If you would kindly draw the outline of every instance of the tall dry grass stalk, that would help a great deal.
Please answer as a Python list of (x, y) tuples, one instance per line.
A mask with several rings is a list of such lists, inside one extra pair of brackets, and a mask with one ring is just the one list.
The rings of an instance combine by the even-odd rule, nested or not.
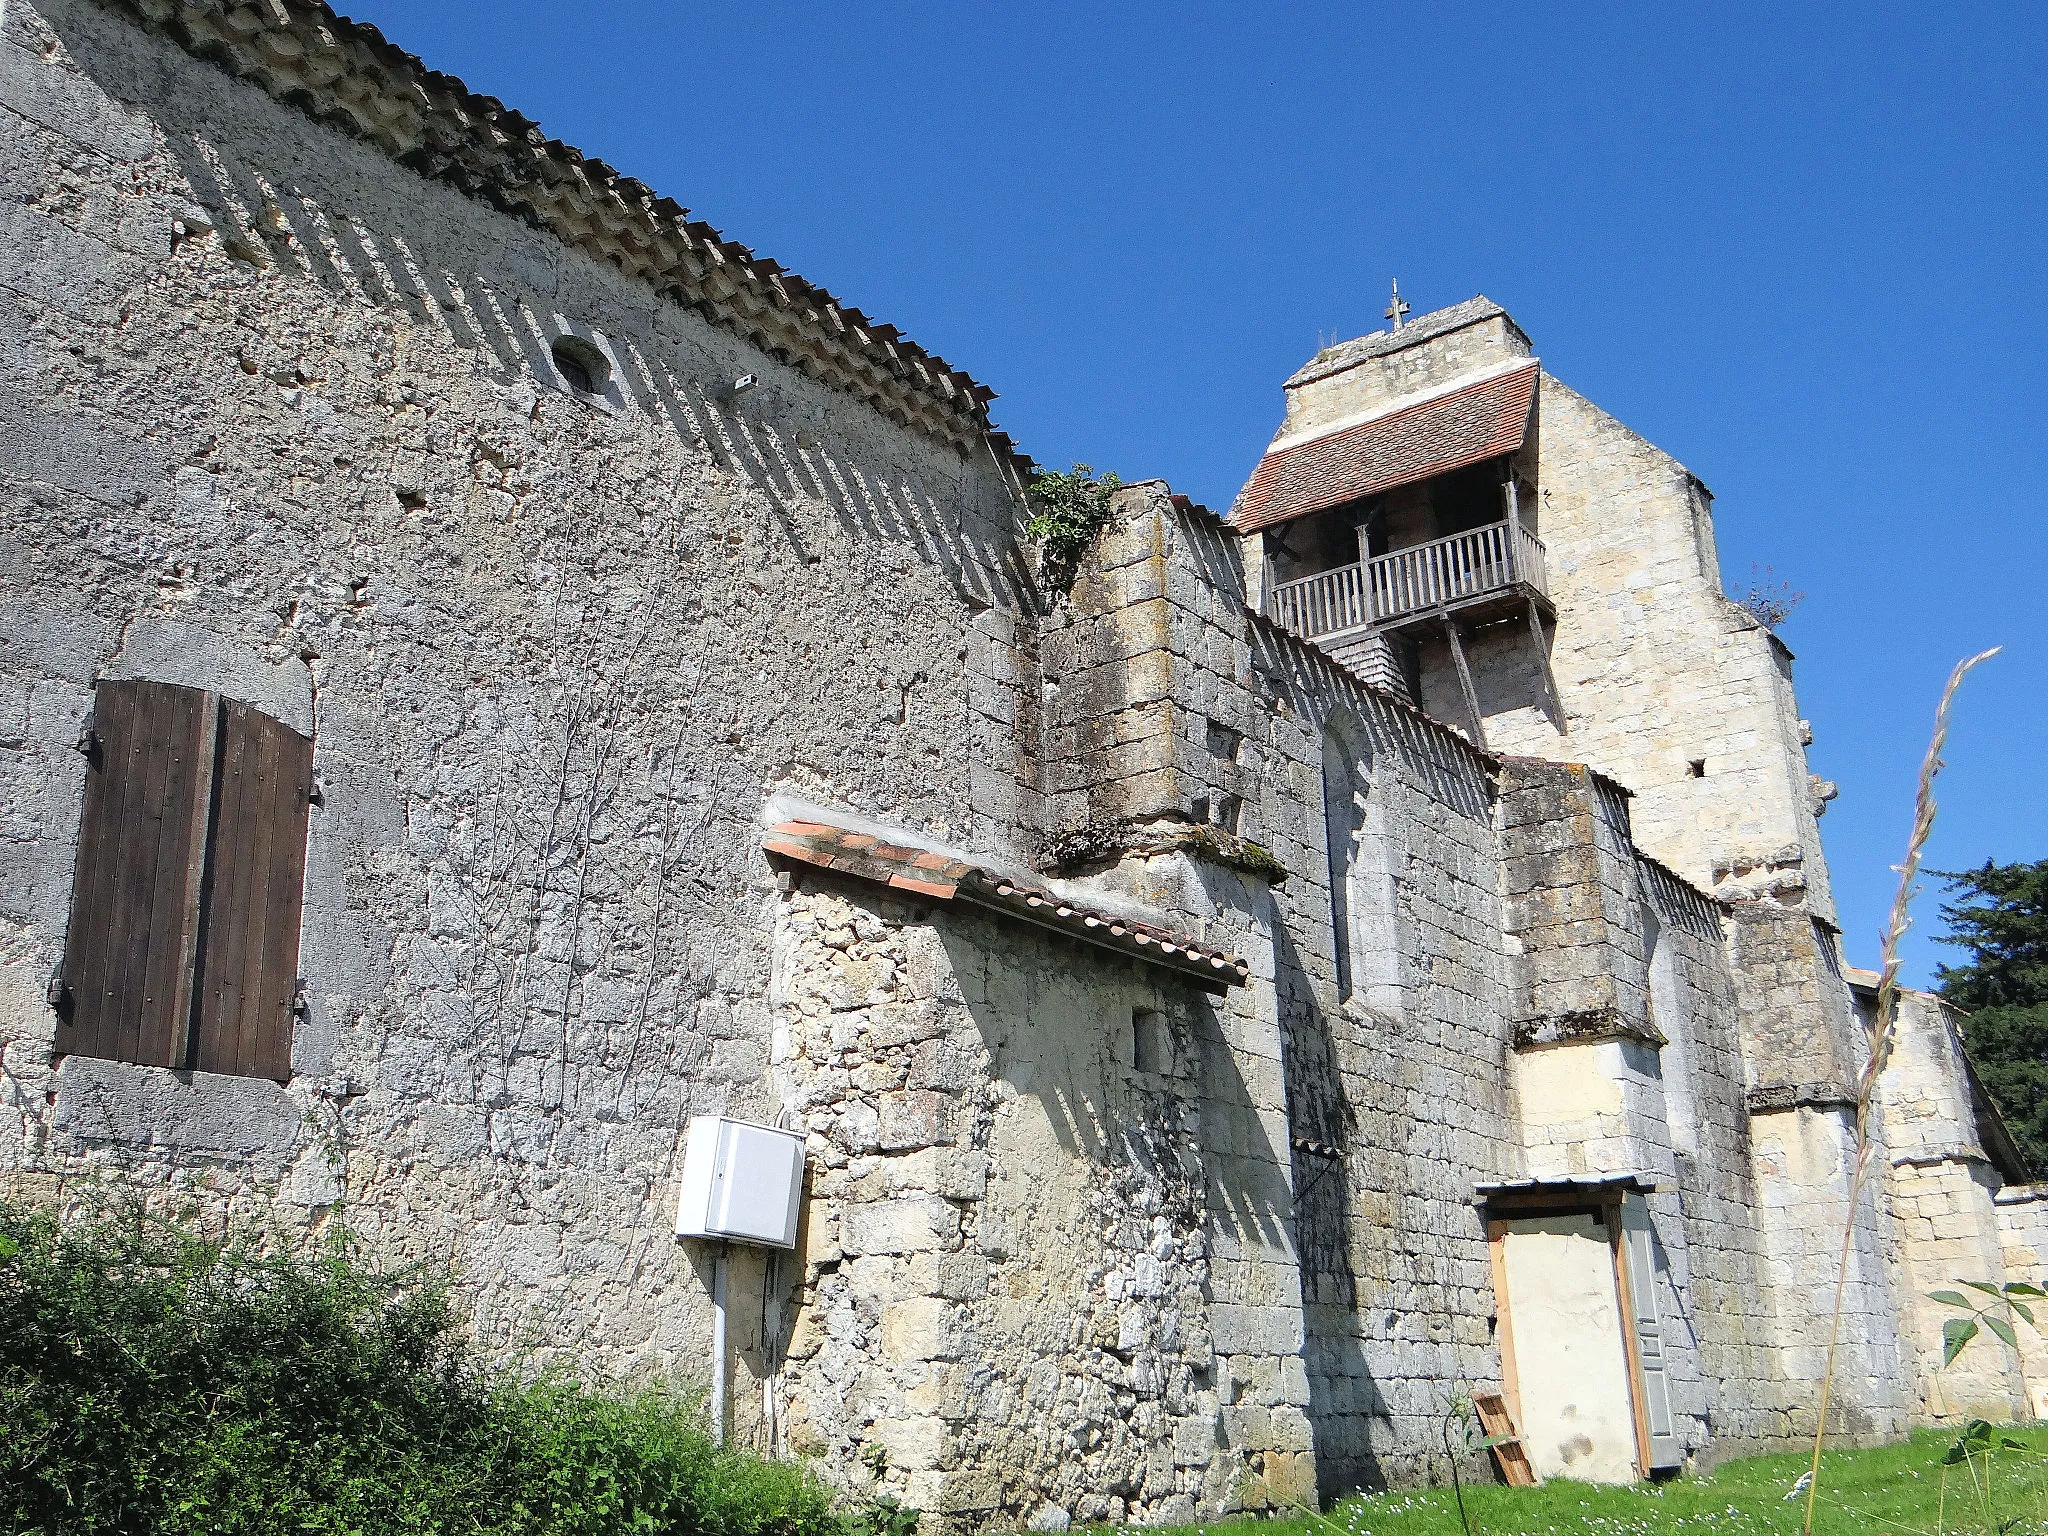
[(1914, 824), (1881, 943), (1880, 982), (1868, 1032), (1869, 1057), (1858, 1079), (1854, 1132), (1855, 1154), (1845, 1214), (1830, 1337), (1822, 1378), (1803, 1524), (1803, 1536), (1811, 1536), (1835, 1363), (1861, 1189), (1875, 1152), (1869, 1132), (1877, 1085), (1895, 1044), (1900, 944), (1911, 925), (1910, 911), (1922, 858), (1938, 811), (1933, 791), (1949, 729), (1953, 702), (1965, 675), (1998, 652), (1996, 647), (1959, 662), (1950, 674), (1937, 707), (1932, 737), (1921, 767), (1916, 798)]

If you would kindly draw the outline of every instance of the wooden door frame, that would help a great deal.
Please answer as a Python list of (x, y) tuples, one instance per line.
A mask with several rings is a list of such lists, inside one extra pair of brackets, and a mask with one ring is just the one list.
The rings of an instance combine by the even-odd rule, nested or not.
[(1548, 1214), (1589, 1214), (1605, 1224), (1629, 1384), (1637, 1477), (1651, 1476), (1651, 1453), (1647, 1403), (1631, 1284), (1627, 1269), (1622, 1204), (1627, 1192), (1618, 1190), (1594, 1195), (1582, 1190), (1538, 1190), (1518, 1191), (1511, 1199), (1490, 1199), (1486, 1227), (1496, 1312), (1503, 1395), (1519, 1429), (1526, 1434), (1527, 1423), (1519, 1393), (1519, 1378), (1513, 1343), (1512, 1311), (1508, 1292), (1504, 1246), (1509, 1223), (1519, 1218)]
[(1636, 1460), (1638, 1476), (1647, 1479), (1651, 1474), (1652, 1451), (1647, 1408), (1647, 1393), (1641, 1361), (1638, 1323), (1627, 1259), (1623, 1204), (1627, 1193), (1616, 1190), (1604, 1203), (1604, 1216), (1607, 1224), (1630, 1383), (1637, 1450)]
[(1501, 1364), (1502, 1394), (1519, 1431), (1526, 1434), (1527, 1424), (1519, 1394), (1519, 1381), (1513, 1342), (1513, 1331), (1508, 1294), (1504, 1246), (1509, 1218), (1489, 1216), (1486, 1225), (1492, 1283), (1495, 1297), (1497, 1326), (1496, 1335)]

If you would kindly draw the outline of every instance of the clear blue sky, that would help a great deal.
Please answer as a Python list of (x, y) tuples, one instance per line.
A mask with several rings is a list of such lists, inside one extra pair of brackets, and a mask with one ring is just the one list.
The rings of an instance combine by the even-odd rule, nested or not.
[[(1957, 656), (2002, 643), (1962, 698), (1932, 865), (2048, 857), (2043, 697), (2048, 688), (2048, 319), (2046, 7), (1688, 6), (815, 5), (355, 0), (352, 15), (693, 209), (696, 215), (901, 329), (1000, 392), (993, 414), (1043, 464), (1087, 461), (1227, 507), (1279, 418), (1281, 381), (1325, 340), (1377, 329), (1390, 275), (1420, 312), (1483, 292), (1510, 308), (1551, 370), (1684, 461), (1715, 490), (1724, 575), (1737, 589), (1762, 565), (1810, 595), (1786, 627), (1817, 768), (1843, 790), (1823, 822), (1853, 960), (1870, 963), (1909, 821), (1913, 777), (1940, 682)], [(1923, 981), (1941, 957), (1930, 882), (1907, 974)]]

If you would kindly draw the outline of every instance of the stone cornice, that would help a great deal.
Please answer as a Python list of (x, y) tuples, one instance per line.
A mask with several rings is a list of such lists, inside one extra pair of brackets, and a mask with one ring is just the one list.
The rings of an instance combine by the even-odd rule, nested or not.
[(1096, 823), (1056, 835), (1049, 844), (1048, 863), (1055, 874), (1070, 875), (1102, 868), (1128, 856), (1143, 857), (1181, 853), (1264, 880), (1271, 885), (1284, 884), (1290, 872), (1267, 848), (1218, 827), (1161, 819)]
[(1513, 1027), (1513, 1047), (1517, 1052), (1556, 1046), (1588, 1044), (1614, 1040), (1630, 1040), (1660, 1048), (1668, 1044), (1668, 1039), (1648, 1021), (1634, 1021), (1613, 1007), (1599, 1007), (1568, 1013), (1534, 1016), (1515, 1020)]
[(1746, 1096), (1747, 1107), (1752, 1114), (1778, 1113), (1800, 1108), (1833, 1109), (1856, 1107), (1857, 1098), (1854, 1086), (1842, 1080), (1810, 1082), (1776, 1082), (1760, 1085), (1749, 1090)]

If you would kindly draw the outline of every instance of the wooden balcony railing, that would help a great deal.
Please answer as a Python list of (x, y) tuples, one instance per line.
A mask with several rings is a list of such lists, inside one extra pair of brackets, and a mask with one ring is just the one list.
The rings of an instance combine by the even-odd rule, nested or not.
[(1488, 525), (1276, 586), (1270, 593), (1265, 612), (1285, 626), (1311, 639), (1390, 622), (1409, 614), (1462, 605), (1474, 599), (1522, 586), (1547, 596), (1543, 543), (1514, 520)]

